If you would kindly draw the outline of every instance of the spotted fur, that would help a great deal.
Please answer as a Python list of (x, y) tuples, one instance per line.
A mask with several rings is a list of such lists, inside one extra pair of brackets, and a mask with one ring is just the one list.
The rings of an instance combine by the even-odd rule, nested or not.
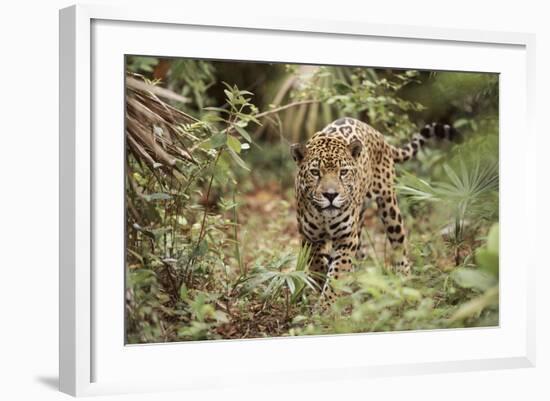
[(379, 217), (383, 224), (392, 249), (394, 264), (398, 271), (407, 273), (411, 266), (408, 256), (406, 232), (394, 189), (395, 172), (394, 163), (404, 162), (415, 156), (420, 148), (431, 138), (457, 139), (458, 133), (451, 126), (439, 124), (426, 125), (405, 147), (397, 148), (386, 142), (382, 134), (364, 122), (349, 118), (342, 118), (335, 121), (311, 137), (306, 145), (292, 144), (291, 151), (298, 166), (295, 184), (298, 226), (302, 237), (302, 242), (310, 245), (312, 249), (311, 270), (320, 276), (319, 284), (322, 289), (321, 299), (330, 303), (336, 296), (330, 284), (331, 280), (352, 270), (352, 260), (360, 250), (360, 236), (364, 213), (371, 198), (376, 202)]

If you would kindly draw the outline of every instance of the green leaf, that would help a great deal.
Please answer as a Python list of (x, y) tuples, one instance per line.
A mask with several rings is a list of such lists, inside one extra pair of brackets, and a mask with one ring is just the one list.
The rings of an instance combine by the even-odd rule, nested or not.
[(156, 239), (155, 234), (150, 230), (144, 228), (139, 225), (140, 224), (134, 223), (133, 226), (133, 228), (139, 231), (144, 233), (147, 236), (153, 239), (154, 240)]
[(208, 140), (201, 142), (198, 147), (202, 149), (209, 150), (209, 149), (213, 149), (212, 143), (211, 139), (208, 139)]
[(250, 171), (249, 167), (246, 164), (238, 155), (234, 150), (229, 147), (227, 148), (228, 152), (232, 157), (237, 164), (241, 167), (248, 171)]
[(497, 306), (499, 302), (499, 292), (498, 285), (490, 288), (483, 294), (478, 297), (471, 300), (461, 305), (451, 317), (450, 320), (453, 321), (457, 321), (465, 319), (474, 316), (479, 316), (485, 308), (493, 306)]
[(152, 194), (144, 194), (143, 197), (146, 201), (167, 200), (172, 199), (172, 196), (168, 194), (164, 193), (154, 193)]
[(252, 140), (250, 136), (247, 131), (243, 128), (237, 125), (234, 125), (235, 128), (242, 137), (249, 142), (252, 142)]
[(416, 289), (408, 287), (403, 287), (402, 292), (403, 296), (408, 300), (413, 301), (418, 301), (422, 299), (422, 295), (420, 291)]
[(492, 287), (496, 284), (497, 280), (492, 276), (488, 273), (481, 270), (465, 268), (458, 268), (451, 275), (454, 281), (460, 286), (464, 288), (470, 288), (475, 289), (481, 291), (485, 291)]
[(208, 243), (206, 239), (203, 239), (195, 248), (193, 251), (193, 255), (196, 256), (202, 256), (207, 253), (208, 249)]
[(203, 110), (212, 111), (214, 111), (222, 113), (229, 113), (229, 111), (225, 109), (218, 107), (204, 107)]
[(217, 322), (222, 323), (229, 323), (229, 319), (227, 314), (224, 312), (217, 310), (216, 310), (214, 314), (214, 316)]
[(184, 301), (187, 301), (189, 298), (188, 290), (185, 284), (183, 283), (180, 288), (179, 295), (180, 299)]
[(218, 148), (226, 144), (227, 142), (227, 135), (223, 133), (219, 133), (212, 136), (210, 139), (212, 147), (213, 148)]
[(240, 141), (236, 138), (230, 135), (228, 135), (227, 138), (227, 144), (229, 147), (230, 148), (237, 153), (240, 153), (241, 151), (241, 145)]
[(296, 287), (294, 282), (292, 278), (287, 276), (286, 279), (286, 283), (289, 290), (291, 294), (294, 294)]
[(326, 104), (333, 104), (338, 101), (344, 101), (348, 99), (348, 96), (342, 95), (337, 95), (330, 97), (326, 102)]
[(498, 255), (499, 249), (499, 224), (497, 223), (492, 226), (488, 235), (487, 242), (487, 249), (491, 252), (497, 253)]
[(225, 118), (218, 116), (220, 115), (212, 114), (207, 114), (203, 117), (205, 121), (205, 122), (209, 123), (220, 122), (227, 122)]
[(132, 250), (128, 248), (127, 249), (127, 253), (131, 254), (133, 256), (137, 259), (143, 264), (144, 262), (143, 257), (139, 254)]
[(226, 96), (229, 101), (232, 101), (233, 97), (232, 91), (231, 93), (228, 89), (224, 90), (224, 92)]
[(303, 315), (298, 315), (294, 317), (292, 321), (292, 324), (299, 324), (305, 321), (307, 321), (307, 317)]
[(475, 259), (480, 268), (494, 276), (498, 276), (499, 272), (499, 226), (496, 222), (491, 228), (487, 237), (487, 242), (486, 247), (478, 249), (475, 255)]
[(469, 120), (468, 120), (464, 118), (460, 118), (462, 119), (458, 119), (453, 122), (453, 126), (457, 129), (462, 128), (468, 124), (469, 124)]
[(475, 255), (475, 259), (480, 268), (489, 273), (495, 276), (498, 275), (499, 267), (499, 254), (491, 252), (487, 249), (478, 249)]

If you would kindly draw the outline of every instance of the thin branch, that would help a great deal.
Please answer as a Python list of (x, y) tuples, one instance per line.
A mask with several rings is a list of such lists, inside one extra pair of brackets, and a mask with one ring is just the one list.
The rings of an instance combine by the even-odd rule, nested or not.
[[(215, 173), (215, 169), (219, 159), (223, 150), (222, 148), (218, 153), (212, 164), (213, 171), (208, 184), (205, 203), (204, 209), (199, 236), (196, 244), (194, 250), (198, 249), (203, 239), (206, 234), (206, 221), (208, 210), (208, 203), (213, 182)], [(184, 271), (188, 271), (189, 267), (194, 261), (195, 257), (189, 257)]]
[[(199, 246), (204, 237), (205, 233), (206, 223), (206, 219), (208, 211), (208, 203), (213, 182), (215, 174), (215, 171), (213, 171), (209, 181), (209, 184), (207, 190), (205, 204), (204, 212), (200, 230), (199, 237), (197, 242), (197, 246)], [(213, 164), (213, 170), (215, 170), (218, 161), (222, 153), (223, 149), (219, 151)]]
[(321, 101), (317, 100), (305, 100), (303, 101), (299, 101), (291, 103), (260, 113), (255, 115), (254, 117), (258, 118), (262, 118), (269, 115), (274, 114), (292, 107), (309, 104), (319, 103)]

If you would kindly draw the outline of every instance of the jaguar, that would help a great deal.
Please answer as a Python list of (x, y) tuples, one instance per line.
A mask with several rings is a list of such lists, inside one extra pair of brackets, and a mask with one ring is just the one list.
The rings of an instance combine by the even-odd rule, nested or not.
[(416, 156), (419, 150), (432, 138), (454, 140), (461, 139), (458, 131), (450, 125), (438, 123), (426, 124), (405, 146), (397, 147), (389, 143), (381, 133), (366, 123), (356, 119), (344, 117), (333, 122), (312, 136), (305, 144), (299, 143), (291, 145), (291, 154), (297, 165), (295, 188), (298, 227), (303, 244), (311, 248), (310, 270), (314, 275), (321, 290), (320, 302), (326, 305), (331, 303), (337, 295), (333, 288), (332, 281), (353, 270), (353, 259), (362, 256), (360, 239), (365, 212), (373, 201), (377, 207), (377, 214), (383, 225), (391, 247), (392, 266), (399, 272), (407, 275), (411, 268), (408, 252), (406, 227), (397, 200), (395, 188), (395, 163), (402, 163)]

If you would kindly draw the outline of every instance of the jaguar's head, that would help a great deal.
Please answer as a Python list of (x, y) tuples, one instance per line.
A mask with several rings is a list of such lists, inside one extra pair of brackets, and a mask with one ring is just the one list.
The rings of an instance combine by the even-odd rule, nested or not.
[(297, 144), (291, 145), (291, 153), (298, 166), (298, 170), (296, 178), (296, 195), (304, 201), (309, 202), (312, 206), (323, 214), (332, 215), (338, 214), (342, 209), (346, 209), (353, 200), (353, 194), (357, 187), (359, 170), (358, 159), (362, 149), (361, 141), (356, 140), (348, 144), (343, 140), (339, 138), (324, 136), (311, 138), (307, 145)]

